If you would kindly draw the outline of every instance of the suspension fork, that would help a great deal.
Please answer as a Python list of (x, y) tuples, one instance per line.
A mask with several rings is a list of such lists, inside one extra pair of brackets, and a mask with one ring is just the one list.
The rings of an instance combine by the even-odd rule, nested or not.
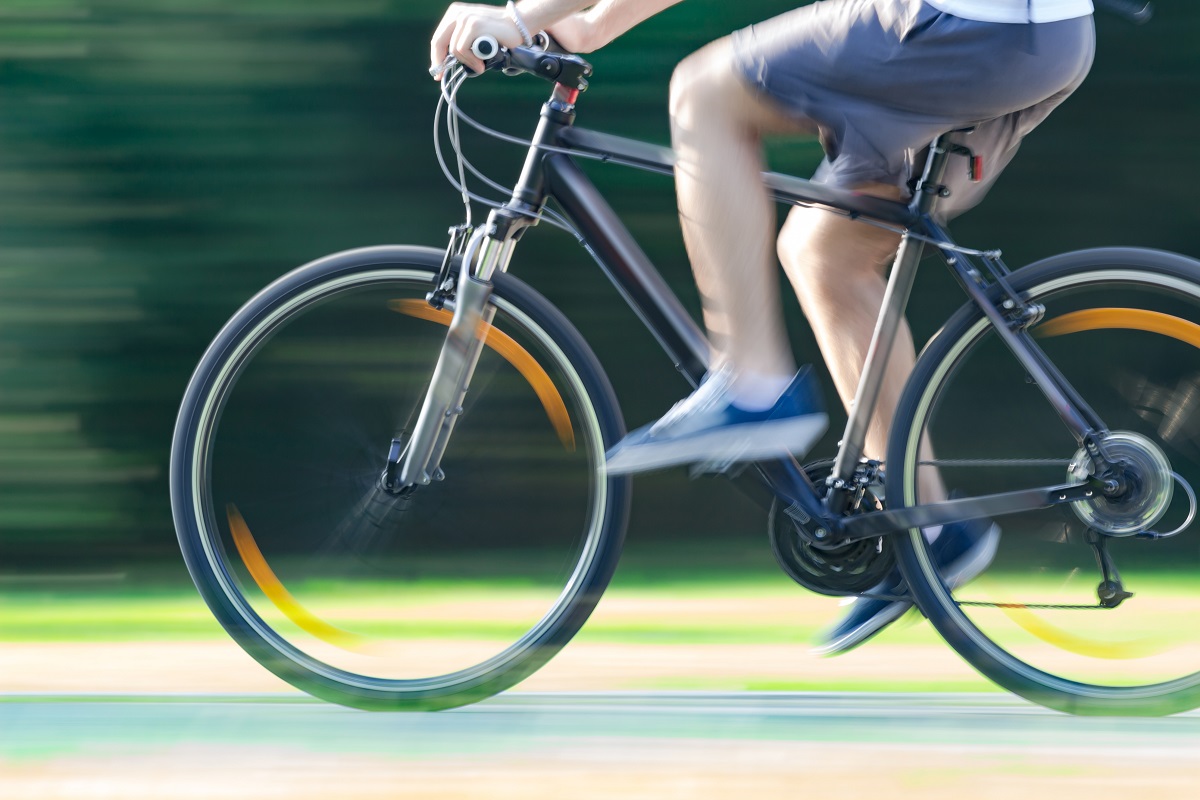
[(497, 271), (506, 272), (516, 244), (525, 229), (535, 224), (546, 197), (543, 145), (554, 142), (560, 130), (574, 123), (574, 103), (580, 89), (558, 82), (544, 107), (521, 173), (508, 204), (489, 213), (486, 224), (471, 235), (463, 252), (455, 298), (445, 304), (453, 309), (453, 317), (419, 415), (406, 449), (393, 440), (383, 481), (385, 490), (398, 493), (441, 478), (440, 462), (457, 421), (462, 414), (466, 393), (483, 349), (487, 329), (496, 311), (489, 303), (493, 288), (491, 280)]
[[(487, 225), (472, 234), (464, 250), (454, 299), (445, 301), (453, 314), (430, 384), (406, 449), (398, 454), (394, 442), (385, 477), (385, 490), (399, 491), (442, 478), (440, 463), (456, 423), (463, 412), (463, 402), (484, 346), (487, 331), (496, 310), (489, 302), (493, 289), (491, 279), (498, 270), (504, 273), (511, 258), (520, 231), (531, 224), (528, 219), (505, 209), (491, 212)], [(395, 464), (399, 464), (398, 476), (388, 479), (395, 474)]]

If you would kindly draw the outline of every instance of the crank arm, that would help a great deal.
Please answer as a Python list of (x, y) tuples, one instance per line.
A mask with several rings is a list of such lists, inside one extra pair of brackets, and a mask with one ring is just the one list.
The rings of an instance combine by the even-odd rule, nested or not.
[(852, 541), (908, 530), (1028, 511), (1089, 499), (1098, 491), (1087, 483), (1037, 488), (977, 497), (950, 500), (945, 502), (869, 513), (846, 518), (832, 531), (835, 537)]

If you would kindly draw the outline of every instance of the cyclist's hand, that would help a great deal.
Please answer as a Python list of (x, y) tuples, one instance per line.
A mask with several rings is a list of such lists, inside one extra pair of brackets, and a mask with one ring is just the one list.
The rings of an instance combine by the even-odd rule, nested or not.
[[(443, 64), (447, 55), (451, 55), (460, 63), (477, 73), (484, 71), (484, 63), (471, 52), (471, 46), (481, 36), (490, 35), (504, 48), (523, 44), (522, 35), (514, 23), (506, 14), (504, 7), (464, 3), (453, 3), (446, 11), (431, 40), (430, 49), (431, 68), (436, 68)], [(436, 80), (441, 78), (440, 72), (435, 75)]]

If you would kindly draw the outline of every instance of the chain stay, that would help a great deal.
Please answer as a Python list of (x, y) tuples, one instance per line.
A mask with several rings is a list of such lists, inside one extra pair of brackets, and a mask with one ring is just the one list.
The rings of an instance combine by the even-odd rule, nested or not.
[[(979, 601), (962, 601), (954, 600), (955, 605), (961, 607), (981, 607), (1031, 609), (1046, 610), (1111, 610), (1113, 606), (1076, 604), (1024, 603), (1010, 603)], [(868, 592), (855, 595), (863, 598), (888, 602), (912, 602), (912, 597), (908, 595), (873, 593)]]

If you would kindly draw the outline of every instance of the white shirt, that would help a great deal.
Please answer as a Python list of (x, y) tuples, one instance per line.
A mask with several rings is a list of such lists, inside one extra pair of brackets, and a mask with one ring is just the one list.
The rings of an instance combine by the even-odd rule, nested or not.
[(929, 5), (957, 17), (979, 21), (1009, 23), (1050, 22), (1086, 16), (1093, 12), (1092, 0), (925, 0)]

